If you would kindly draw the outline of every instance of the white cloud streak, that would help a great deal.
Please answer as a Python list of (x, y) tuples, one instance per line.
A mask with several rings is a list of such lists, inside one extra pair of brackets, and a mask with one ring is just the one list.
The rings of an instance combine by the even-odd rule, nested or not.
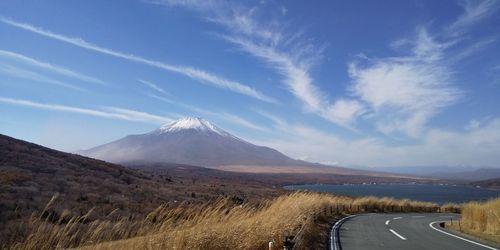
[(137, 79), (139, 82), (143, 84), (156, 91), (165, 95), (169, 95), (169, 93), (157, 85), (151, 82), (145, 80), (139, 79)]
[(242, 117), (232, 114), (224, 112), (220, 113), (215, 113), (216, 116), (228, 122), (245, 127), (253, 130), (264, 131), (268, 131), (268, 129), (262, 126), (256, 124)]
[(448, 33), (453, 36), (460, 35), (464, 30), (470, 26), (475, 24), (481, 20), (489, 16), (497, 10), (498, 6), (498, 0), (465, 0), (462, 6), (464, 9), (464, 13), (454, 22), (448, 27)]
[(104, 109), (116, 114), (124, 115), (125, 117), (139, 121), (144, 121), (162, 124), (172, 122), (172, 119), (162, 116), (151, 114), (145, 112), (127, 109), (115, 107), (104, 107)]
[(236, 81), (226, 79), (220, 76), (195, 68), (187, 66), (181, 66), (168, 64), (148, 59), (131, 54), (127, 54), (90, 43), (80, 38), (74, 38), (52, 32), (29, 24), (17, 22), (6, 18), (0, 17), (0, 21), (11, 26), (19, 28), (28, 31), (82, 48), (89, 50), (135, 62), (151, 66), (157, 68), (165, 70), (169, 72), (177, 73), (213, 86), (249, 96), (265, 102), (276, 103), (276, 100), (258, 91), (253, 88)]
[(63, 112), (80, 114), (98, 117), (115, 119), (138, 122), (142, 122), (158, 124), (171, 122), (172, 120), (170, 118), (133, 110), (126, 109), (113, 107), (105, 107), (107, 111), (92, 109), (82, 108), (70, 106), (63, 105), (42, 103), (36, 102), (29, 100), (17, 99), (5, 97), (0, 97), (0, 102), (7, 104), (34, 108), (48, 110)]
[(4, 50), (0, 50), (0, 56), (8, 59), (17, 61), (49, 71), (58, 74), (83, 81), (97, 84), (106, 85), (104, 81), (66, 68), (37, 60), (33, 58), (24, 55), (9, 51)]
[(81, 87), (70, 84), (65, 83), (61, 81), (45, 76), (35, 72), (19, 68), (14, 66), (2, 64), (0, 62), (0, 73), (14, 77), (45, 83), (46, 83), (57, 86), (68, 88), (73, 90), (84, 91), (86, 90), (82, 88)]

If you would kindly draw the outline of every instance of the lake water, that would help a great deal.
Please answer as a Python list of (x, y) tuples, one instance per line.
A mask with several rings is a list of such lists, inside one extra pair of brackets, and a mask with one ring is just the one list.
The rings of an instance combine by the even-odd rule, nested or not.
[(306, 190), (320, 192), (327, 192), (341, 195), (354, 196), (365, 196), (392, 197), (398, 199), (409, 199), (423, 201), (427, 201), (442, 204), (447, 202), (460, 203), (470, 201), (483, 201), (492, 198), (500, 197), (500, 191), (495, 191), (486, 189), (463, 186), (441, 185), (409, 184), (370, 184), (366, 185), (362, 184), (350, 185), (334, 185), (313, 184), (309, 185), (290, 185), (285, 187), (285, 189), (298, 190)]

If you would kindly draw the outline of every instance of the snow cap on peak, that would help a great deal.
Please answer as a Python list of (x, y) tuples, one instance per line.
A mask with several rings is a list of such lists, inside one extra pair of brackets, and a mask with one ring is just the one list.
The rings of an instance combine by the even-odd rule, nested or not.
[(159, 131), (162, 133), (171, 132), (189, 129), (193, 129), (201, 131), (209, 131), (214, 132), (218, 134), (225, 134), (227, 133), (218, 128), (214, 125), (208, 121), (201, 118), (188, 117), (184, 117), (179, 119), (175, 121), (164, 125), (159, 128)]

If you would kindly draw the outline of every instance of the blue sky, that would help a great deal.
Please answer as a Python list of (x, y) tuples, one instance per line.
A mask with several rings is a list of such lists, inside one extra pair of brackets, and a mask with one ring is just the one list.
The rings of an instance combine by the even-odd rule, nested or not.
[(500, 1), (318, 1), (313, 5), (305, 1), (249, 1), (140, 0), (134, 1), (0, 1), (0, 133), (65, 151), (89, 148), (131, 134), (144, 133), (184, 116), (202, 117), (238, 136), (254, 143), (273, 147), (293, 157), (311, 161), (348, 166), (499, 166), (500, 158)]

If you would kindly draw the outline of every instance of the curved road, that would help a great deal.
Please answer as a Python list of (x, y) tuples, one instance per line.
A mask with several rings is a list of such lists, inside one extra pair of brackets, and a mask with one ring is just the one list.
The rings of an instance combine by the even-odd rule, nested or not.
[(439, 227), (439, 221), (447, 221), (459, 219), (459, 215), (453, 214), (427, 213), (381, 214), (370, 213), (372, 214), (363, 214), (346, 218), (335, 224), (331, 233), (331, 249), (355, 250), (362, 249), (392, 249), (417, 250), (426, 249), (483, 250), (488, 249), (493, 250), (497, 248), (467, 237), (463, 235), (455, 235)]

